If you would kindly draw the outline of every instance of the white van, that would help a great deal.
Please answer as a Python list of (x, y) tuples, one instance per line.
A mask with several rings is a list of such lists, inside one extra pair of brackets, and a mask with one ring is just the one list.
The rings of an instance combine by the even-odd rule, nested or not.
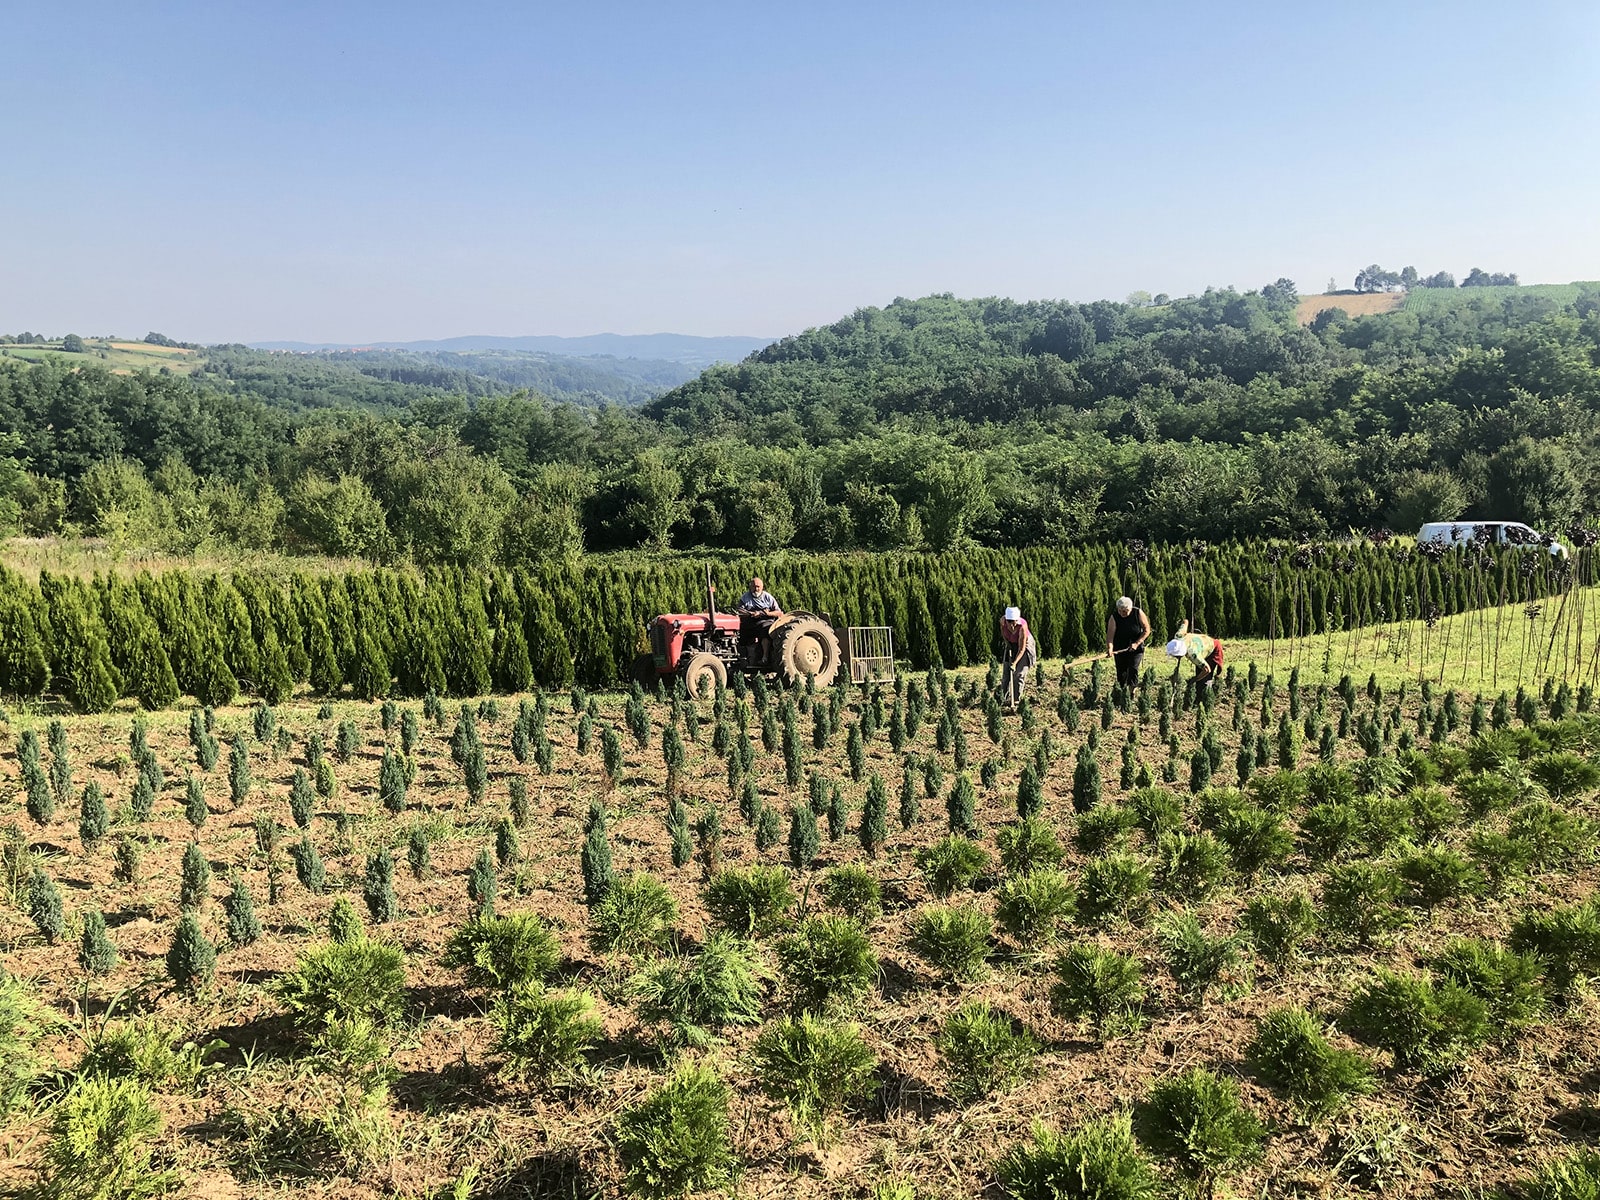
[[(1418, 543), (1437, 543), (1460, 548), (1480, 539), (1504, 546), (1540, 546), (1545, 537), (1523, 523), (1510, 521), (1450, 521), (1426, 523), (1417, 534)], [(1559, 542), (1551, 539), (1548, 546), (1549, 553), (1559, 558), (1566, 558), (1569, 551)]]

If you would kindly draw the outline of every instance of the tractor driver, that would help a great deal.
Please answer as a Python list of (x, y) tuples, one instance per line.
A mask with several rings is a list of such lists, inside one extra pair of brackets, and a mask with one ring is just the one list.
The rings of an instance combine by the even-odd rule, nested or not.
[(774, 596), (765, 590), (764, 582), (758, 575), (749, 580), (749, 590), (740, 597), (736, 610), (741, 618), (741, 637), (756, 639), (760, 654), (760, 661), (764, 664), (769, 660), (771, 651), (770, 629), (773, 623), (784, 614)]

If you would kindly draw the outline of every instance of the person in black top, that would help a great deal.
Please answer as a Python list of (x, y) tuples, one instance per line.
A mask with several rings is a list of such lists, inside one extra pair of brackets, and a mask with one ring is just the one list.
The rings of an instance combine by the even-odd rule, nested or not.
[(1118, 684), (1130, 690), (1138, 685), (1142, 665), (1144, 648), (1151, 634), (1151, 626), (1147, 615), (1133, 603), (1131, 598), (1123, 596), (1117, 600), (1107, 625), (1107, 652), (1116, 664)]

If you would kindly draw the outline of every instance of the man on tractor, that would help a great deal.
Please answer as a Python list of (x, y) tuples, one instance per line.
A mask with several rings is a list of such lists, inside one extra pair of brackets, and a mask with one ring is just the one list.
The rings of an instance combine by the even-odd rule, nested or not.
[(749, 589), (740, 597), (736, 609), (741, 620), (740, 636), (742, 641), (754, 640), (759, 650), (759, 661), (764, 664), (771, 660), (771, 627), (776, 620), (784, 615), (774, 596), (765, 590), (763, 579), (757, 576), (750, 578)]
[(1166, 655), (1176, 659), (1189, 659), (1195, 663), (1196, 671), (1195, 680), (1197, 688), (1206, 688), (1212, 685), (1220, 674), (1223, 664), (1223, 647), (1220, 641), (1204, 634), (1191, 631), (1186, 619), (1179, 627), (1174, 637), (1166, 646)]

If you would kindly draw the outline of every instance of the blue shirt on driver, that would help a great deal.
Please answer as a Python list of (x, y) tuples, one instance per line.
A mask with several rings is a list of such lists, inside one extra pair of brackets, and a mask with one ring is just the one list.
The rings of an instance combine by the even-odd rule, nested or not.
[(778, 604), (774, 596), (769, 592), (763, 590), (759, 592), (747, 591), (741, 596), (737, 606), (740, 611), (772, 611), (778, 609)]

